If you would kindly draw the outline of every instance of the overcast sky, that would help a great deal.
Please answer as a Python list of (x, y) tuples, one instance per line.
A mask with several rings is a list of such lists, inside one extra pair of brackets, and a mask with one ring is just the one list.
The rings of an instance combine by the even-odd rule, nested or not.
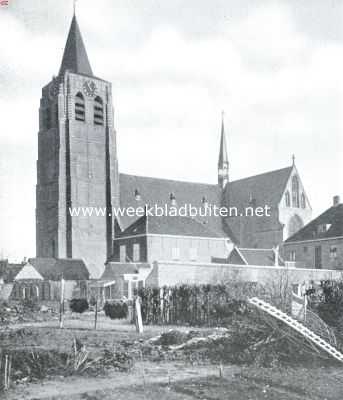
[[(343, 195), (342, 82), (343, 60), (342, 28), (343, 2), (339, 0), (296, 0), (292, 1), (244, 0), (97, 0), (78, 0), (77, 16), (94, 74), (113, 83), (120, 172), (212, 183), (216, 183), (221, 111), (225, 109), (225, 121), (230, 161), (230, 176), (233, 180), (290, 165), (293, 152), (315, 216), (331, 205), (333, 194)], [(37, 147), (38, 111), (41, 89), (58, 71), (72, 15), (72, 0), (9, 0), (9, 6), (0, 6), (0, 129), (0, 254), (13, 260), (35, 255), (35, 194)]]

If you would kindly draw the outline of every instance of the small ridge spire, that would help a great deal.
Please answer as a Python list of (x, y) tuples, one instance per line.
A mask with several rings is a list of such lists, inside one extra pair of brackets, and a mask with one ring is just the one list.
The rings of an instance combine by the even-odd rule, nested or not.
[(218, 165), (222, 165), (224, 163), (228, 163), (228, 159), (227, 148), (225, 131), (224, 124), (224, 111), (222, 111), (222, 117), (221, 130), (220, 149), (219, 156)]
[(295, 156), (293, 153), (292, 158), (292, 164), (294, 167), (295, 163)]
[(218, 163), (218, 183), (223, 190), (229, 180), (229, 165), (227, 149), (226, 138), (224, 124), (224, 111), (222, 111), (221, 134), (220, 143), (220, 147)]

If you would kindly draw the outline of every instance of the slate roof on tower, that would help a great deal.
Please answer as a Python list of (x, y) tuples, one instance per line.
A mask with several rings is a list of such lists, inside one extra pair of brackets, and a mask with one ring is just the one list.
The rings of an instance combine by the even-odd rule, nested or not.
[(63, 74), (67, 70), (75, 73), (82, 74), (89, 76), (93, 76), (93, 74), (88, 57), (82, 37), (77, 20), (74, 14), (71, 24), (67, 40), (65, 47), (61, 65), (59, 75)]

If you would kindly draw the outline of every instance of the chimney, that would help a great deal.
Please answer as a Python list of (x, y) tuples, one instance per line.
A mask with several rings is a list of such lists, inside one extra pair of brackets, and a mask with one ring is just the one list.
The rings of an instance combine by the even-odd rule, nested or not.
[(278, 244), (275, 248), (274, 246), (273, 249), (272, 249), (274, 253), (274, 266), (279, 266), (279, 247)]
[(176, 206), (176, 198), (174, 194), (175, 193), (170, 193), (170, 201), (172, 206)]
[(205, 208), (209, 207), (208, 206), (208, 199), (207, 201), (206, 197), (202, 197), (202, 203)]
[(134, 193), (135, 199), (136, 201), (140, 201), (141, 200), (141, 196), (139, 191), (137, 190), (139, 189), (135, 189)]
[(340, 196), (337, 195), (333, 197), (333, 206), (336, 206), (340, 204)]

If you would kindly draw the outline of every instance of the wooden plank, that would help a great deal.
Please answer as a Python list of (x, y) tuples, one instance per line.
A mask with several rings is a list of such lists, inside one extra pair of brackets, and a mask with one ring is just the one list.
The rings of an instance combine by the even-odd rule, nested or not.
[(286, 324), (316, 345), (333, 357), (339, 361), (343, 363), (343, 354), (339, 352), (336, 348), (331, 345), (319, 336), (299, 322), (295, 320), (287, 314), (266, 302), (255, 297), (247, 300), (253, 305)]

